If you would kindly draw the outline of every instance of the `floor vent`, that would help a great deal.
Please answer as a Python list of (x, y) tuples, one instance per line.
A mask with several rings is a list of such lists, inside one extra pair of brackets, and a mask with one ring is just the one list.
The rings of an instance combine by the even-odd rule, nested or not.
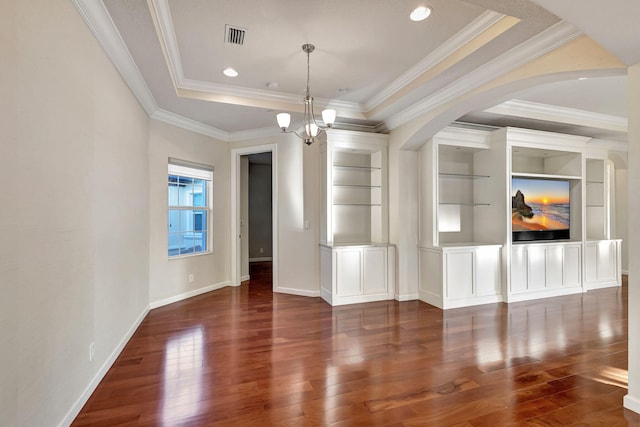
[(230, 44), (243, 45), (245, 36), (246, 30), (241, 28), (230, 25), (225, 25), (225, 42)]

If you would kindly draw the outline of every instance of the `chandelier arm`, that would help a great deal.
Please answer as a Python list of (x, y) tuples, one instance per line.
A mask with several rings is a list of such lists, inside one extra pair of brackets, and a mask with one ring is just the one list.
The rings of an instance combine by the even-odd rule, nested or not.
[(300, 134), (295, 130), (291, 129), (293, 130), (289, 130), (282, 132), (285, 133), (292, 133), (298, 137), (298, 138), (305, 139), (305, 138), (304, 134)]

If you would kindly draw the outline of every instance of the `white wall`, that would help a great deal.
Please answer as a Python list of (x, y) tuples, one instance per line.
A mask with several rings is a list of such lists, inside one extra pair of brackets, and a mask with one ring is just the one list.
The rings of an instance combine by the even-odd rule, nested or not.
[(402, 301), (418, 298), (418, 247), (419, 187), (419, 153), (416, 151), (400, 150), (397, 136), (392, 131), (390, 135), (389, 158), (389, 242), (396, 245), (396, 283), (395, 298)]
[[(230, 225), (229, 202), (230, 192), (229, 148), (227, 143), (155, 120), (151, 120), (149, 138), (149, 180), (150, 184), (149, 247), (149, 291), (152, 307), (177, 300), (182, 296), (196, 294), (204, 290), (226, 286), (230, 281), (229, 232)], [(213, 202), (212, 253), (168, 260), (167, 249), (167, 166), (169, 157), (211, 165), (215, 168), (213, 176)], [(195, 280), (190, 284), (187, 279), (191, 273)]]
[[(629, 264), (628, 293), (629, 308), (628, 317), (628, 393), (625, 397), (624, 402), (625, 407), (640, 413), (640, 311), (636, 309), (640, 300), (640, 265), (636, 262)], [(640, 200), (637, 196), (637, 190), (640, 186), (640, 63), (628, 68), (628, 115), (629, 119), (628, 130), (628, 162), (629, 166), (628, 173), (628, 189), (634, 189), (628, 200), (629, 212), (634, 213), (640, 211)], [(629, 237), (629, 258), (638, 260), (640, 256), (640, 228), (631, 226), (628, 231)]]
[[(0, 146), (0, 198), (3, 207), (0, 211), (0, 288), (0, 426), (51, 426), (61, 423), (102, 366), (146, 309), (148, 302), (148, 119), (82, 20), (70, 1), (35, 0), (27, 2), (2, 2), (0, 18), (0, 127), (3, 131)], [(89, 363), (89, 345), (95, 341), (95, 360)]]

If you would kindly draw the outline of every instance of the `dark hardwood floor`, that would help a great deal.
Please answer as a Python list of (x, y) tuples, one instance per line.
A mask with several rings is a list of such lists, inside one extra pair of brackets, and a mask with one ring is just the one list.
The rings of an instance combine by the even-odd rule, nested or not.
[(586, 294), (511, 304), (493, 304), (444, 312), (421, 302), (380, 302), (332, 308), (320, 299), (272, 293), (269, 273), (264, 280), (255, 279), (239, 288), (226, 288), (151, 311), (72, 425), (77, 426), (182, 426), (231, 425), (317, 426), (324, 425), (455, 426), (459, 427), (523, 425), (538, 426), (640, 426), (640, 416), (621, 407), (627, 381), (627, 287), (592, 291)]

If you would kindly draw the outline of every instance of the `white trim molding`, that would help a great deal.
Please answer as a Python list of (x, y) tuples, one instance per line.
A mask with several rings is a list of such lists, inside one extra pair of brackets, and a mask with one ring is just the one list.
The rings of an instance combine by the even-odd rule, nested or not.
[(632, 394), (628, 394), (624, 396), (623, 400), (623, 404), (624, 408), (628, 409), (639, 414), (640, 414), (640, 398), (630, 395)]
[(507, 15), (505, 15), (492, 11), (486, 11), (464, 28), (437, 48), (415, 65), (385, 88), (369, 99), (366, 103), (366, 109), (370, 111), (379, 105), (416, 79), (427, 71), (432, 68), (495, 24)]
[(70, 426), (97, 387), (129, 341), (149, 312), (148, 306), (138, 317), (112, 352), (98, 370), (78, 399), (76, 401), (58, 426), (63, 427)]
[(162, 109), (158, 109), (150, 115), (151, 118), (169, 124), (207, 136), (218, 139), (225, 142), (228, 142), (230, 137), (229, 133), (216, 128), (171, 112)]
[(555, 122), (572, 124), (622, 132), (627, 132), (627, 118), (558, 106), (514, 99), (484, 110), (489, 113), (534, 119)]
[(215, 290), (223, 288), (230, 285), (230, 281), (224, 281), (211, 285), (207, 286), (187, 292), (176, 295), (171, 297), (149, 303), (149, 307), (150, 310), (184, 300)]
[(273, 292), (299, 296), (312, 297), (320, 297), (320, 291), (318, 290), (316, 291), (304, 290), (293, 288), (279, 286), (276, 290), (275, 288)]
[(411, 294), (398, 294), (394, 295), (394, 299), (399, 302), (408, 301), (418, 300), (419, 299), (419, 295), (418, 293), (415, 293)]
[(102, 1), (80, 0), (72, 0), (74, 5), (99, 43), (102, 47), (133, 93), (144, 110), (151, 116), (158, 108), (156, 101), (152, 94), (121, 36)]
[(495, 59), (458, 79), (424, 100), (415, 104), (392, 116), (387, 120), (387, 124), (390, 129), (394, 129), (411, 120), (461, 96), (502, 75), (537, 58), (558, 48), (579, 37), (582, 33), (569, 23), (562, 21), (504, 53)]

